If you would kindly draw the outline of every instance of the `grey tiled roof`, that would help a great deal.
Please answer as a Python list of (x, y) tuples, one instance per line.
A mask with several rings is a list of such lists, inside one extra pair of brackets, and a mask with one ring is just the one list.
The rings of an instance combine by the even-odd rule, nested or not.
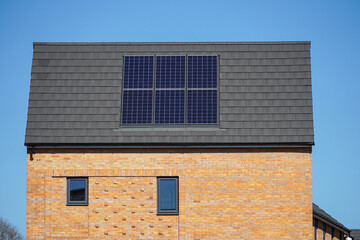
[(313, 203), (313, 214), (314, 214), (328, 221), (342, 229), (347, 232), (351, 231), (350, 230), (344, 226), (344, 225), (337, 221), (337, 220), (327, 213), (317, 205)]
[[(310, 42), (241, 42), (239, 43), (34, 43), (34, 49), (27, 125), (25, 141), (25, 145), (48, 144), (157, 144), (161, 143), (190, 144), (314, 144), (313, 129), (312, 98), (310, 55)], [(135, 128), (124, 128), (120, 124), (122, 69), (124, 55), (219, 55), (219, 99), (219, 127)]]
[(360, 229), (351, 229), (351, 231), (350, 236), (353, 237), (353, 240), (360, 240)]

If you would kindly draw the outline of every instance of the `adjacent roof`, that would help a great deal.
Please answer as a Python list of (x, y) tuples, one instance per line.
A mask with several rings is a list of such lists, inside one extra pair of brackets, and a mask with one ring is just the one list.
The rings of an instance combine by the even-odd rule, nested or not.
[[(205, 42), (203, 43), (34, 43), (34, 47), (29, 104), (25, 144), (30, 145), (76, 144), (87, 145), (162, 144), (166, 143), (181, 144), (302, 144), (310, 145), (314, 144), (313, 127), (310, 53), (310, 42), (225, 42), (219, 43)], [(123, 59), (124, 55), (217, 55), (219, 59), (219, 125), (215, 127), (161, 127), (130, 128), (121, 126), (120, 121), (122, 74)]]
[(360, 240), (360, 229), (351, 229), (351, 233), (350, 234), (352, 238), (353, 236), (353, 240)]
[(313, 203), (313, 214), (318, 216), (323, 219), (326, 220), (335, 225), (341, 229), (342, 229), (346, 232), (350, 232), (350, 230), (344, 226), (344, 225), (337, 221), (337, 220), (327, 213), (317, 205)]

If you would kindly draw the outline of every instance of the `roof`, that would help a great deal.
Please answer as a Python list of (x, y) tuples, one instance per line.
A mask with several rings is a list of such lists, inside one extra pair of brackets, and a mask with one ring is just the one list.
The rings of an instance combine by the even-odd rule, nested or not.
[(317, 205), (313, 203), (313, 214), (316, 215), (322, 219), (326, 220), (347, 232), (349, 232), (351, 231), (326, 212)]
[(353, 240), (360, 240), (360, 229), (351, 229), (351, 231), (350, 236), (353, 237)]
[[(86, 145), (162, 144), (166, 143), (181, 144), (219, 144), (228, 145), (267, 144), (313, 145), (314, 141), (313, 126), (310, 51), (310, 42), (222, 42), (182, 43), (34, 43), (34, 48), (25, 145), (61, 145), (65, 144)], [(121, 96), (123, 55), (217, 55), (219, 59), (219, 124), (215, 127), (161, 127), (130, 128), (122, 127), (120, 123)]]

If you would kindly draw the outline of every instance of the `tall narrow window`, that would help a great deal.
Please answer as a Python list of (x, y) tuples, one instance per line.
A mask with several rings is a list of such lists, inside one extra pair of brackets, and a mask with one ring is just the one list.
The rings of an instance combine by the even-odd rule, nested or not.
[(86, 178), (68, 178), (67, 181), (67, 205), (88, 205), (88, 179)]
[(157, 190), (158, 188), (157, 202), (158, 214), (165, 215), (176, 215), (179, 213), (178, 200), (179, 196), (178, 195), (178, 178), (159, 177), (157, 180)]

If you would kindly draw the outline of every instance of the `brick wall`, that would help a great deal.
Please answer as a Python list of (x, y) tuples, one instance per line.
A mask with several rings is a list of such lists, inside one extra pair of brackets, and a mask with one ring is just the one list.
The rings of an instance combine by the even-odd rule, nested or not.
[[(201, 239), (313, 239), (312, 218), (312, 161), (310, 148), (267, 149), (89, 149), (36, 149), (32, 162), (28, 153), (27, 216), (27, 239)], [(179, 176), (179, 216), (157, 216), (156, 211), (156, 176)], [(87, 176), (89, 180), (89, 206), (66, 206), (66, 176)]]

